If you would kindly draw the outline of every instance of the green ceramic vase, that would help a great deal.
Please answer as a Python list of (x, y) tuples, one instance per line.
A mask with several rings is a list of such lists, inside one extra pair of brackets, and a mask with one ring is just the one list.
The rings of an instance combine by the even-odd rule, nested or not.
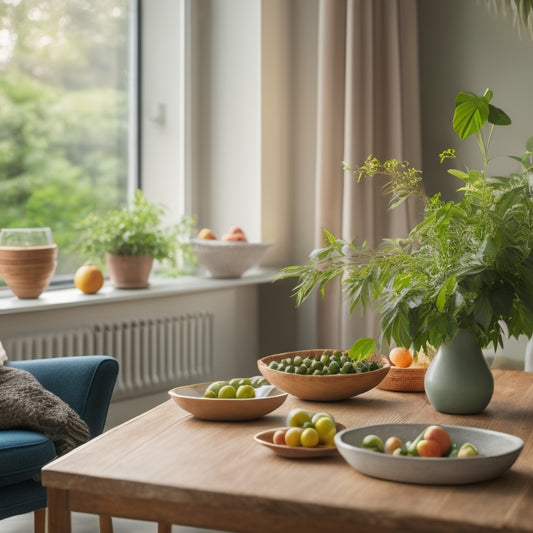
[(494, 387), (493, 375), (479, 344), (472, 333), (467, 330), (460, 330), (452, 341), (448, 344), (442, 345), (433, 359), (426, 373), (424, 383), (427, 396), (430, 402), (437, 411), (453, 414), (474, 414), (483, 411), (492, 398)]

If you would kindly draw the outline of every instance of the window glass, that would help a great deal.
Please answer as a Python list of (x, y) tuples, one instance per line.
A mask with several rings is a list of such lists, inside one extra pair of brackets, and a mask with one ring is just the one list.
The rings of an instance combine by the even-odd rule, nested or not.
[(80, 236), (76, 226), (89, 212), (123, 205), (127, 202), (129, 181), (132, 176), (129, 151), (132, 124), (131, 95), (134, 85), (131, 36), (135, 34), (131, 27), (135, 3), (131, 0), (0, 0), (0, 227), (27, 227), (46, 226), (52, 229), (59, 255), (56, 275), (72, 273), (86, 260), (75, 252)]

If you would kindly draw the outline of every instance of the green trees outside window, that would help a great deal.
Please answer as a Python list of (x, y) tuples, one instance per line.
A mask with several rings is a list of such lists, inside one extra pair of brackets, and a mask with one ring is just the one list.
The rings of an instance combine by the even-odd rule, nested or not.
[(59, 250), (57, 274), (73, 273), (84, 260), (76, 251), (80, 236), (76, 225), (90, 213), (106, 210), (126, 204), (128, 187), (128, 136), (129, 124), (128, 95), (134, 73), (130, 72), (130, 42), (131, 0), (0, 0), (0, 227), (22, 227), (47, 226), (51, 228)]

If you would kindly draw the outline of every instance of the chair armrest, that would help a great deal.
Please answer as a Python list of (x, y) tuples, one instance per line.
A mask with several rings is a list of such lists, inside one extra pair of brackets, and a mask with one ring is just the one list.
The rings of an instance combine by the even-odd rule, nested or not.
[(38, 359), (20, 361), (6, 361), (6, 365), (28, 371), (47, 389), (59, 397), (73, 408), (88, 425), (92, 438), (103, 431), (109, 405), (118, 373), (118, 362), (114, 358), (107, 356), (89, 355), (81, 356)]

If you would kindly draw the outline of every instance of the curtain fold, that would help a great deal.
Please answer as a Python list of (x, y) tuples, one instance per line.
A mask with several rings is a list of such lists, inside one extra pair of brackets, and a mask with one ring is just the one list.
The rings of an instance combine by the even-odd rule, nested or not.
[[(342, 170), (342, 161), (359, 166), (370, 153), (381, 159), (395, 158), (408, 161), (419, 169), (421, 164), (416, 0), (321, 0), (319, 6), (319, 29), (317, 114), (317, 151), (315, 242), (317, 248), (324, 246), (324, 227), (337, 236), (349, 241), (356, 237), (358, 244), (365, 240), (374, 247), (385, 237), (395, 238), (405, 236), (417, 220), (417, 205), (408, 202), (391, 211), (387, 210), (389, 198), (381, 190), (385, 181), (375, 178), (357, 183), (354, 174)], [(372, 310), (350, 314), (348, 306), (342, 297), (340, 283), (331, 282), (324, 299), (318, 299), (317, 322), (319, 347), (347, 348), (358, 338), (363, 336), (378, 337), (378, 319)]]

